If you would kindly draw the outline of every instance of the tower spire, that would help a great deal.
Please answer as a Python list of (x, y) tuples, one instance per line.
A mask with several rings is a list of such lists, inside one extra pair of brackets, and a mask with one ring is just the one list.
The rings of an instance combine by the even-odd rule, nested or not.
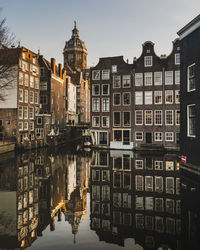
[(76, 30), (76, 21), (74, 21), (74, 27)]

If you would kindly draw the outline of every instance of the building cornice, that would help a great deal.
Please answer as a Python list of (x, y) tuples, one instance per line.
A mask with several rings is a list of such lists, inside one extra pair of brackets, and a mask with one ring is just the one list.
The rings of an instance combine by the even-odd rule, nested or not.
[(180, 36), (180, 40), (182, 39), (191, 33), (195, 30), (200, 27), (200, 15), (199, 15), (196, 17), (181, 29), (176, 33)]

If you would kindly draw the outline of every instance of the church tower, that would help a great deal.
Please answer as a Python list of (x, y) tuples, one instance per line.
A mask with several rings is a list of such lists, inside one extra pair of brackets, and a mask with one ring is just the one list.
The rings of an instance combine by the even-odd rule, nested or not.
[(67, 70), (71, 69), (73, 71), (77, 71), (81, 72), (82, 70), (87, 68), (87, 54), (88, 54), (84, 41), (80, 40), (79, 35), (79, 31), (76, 26), (76, 21), (74, 21), (74, 28), (72, 31), (72, 35), (70, 40), (68, 41), (66, 41), (65, 46), (63, 51), (64, 59), (64, 68), (69, 69)]

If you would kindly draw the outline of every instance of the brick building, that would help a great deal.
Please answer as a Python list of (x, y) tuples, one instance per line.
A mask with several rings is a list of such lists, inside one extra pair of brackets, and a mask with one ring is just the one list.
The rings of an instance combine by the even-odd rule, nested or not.
[(42, 55), (39, 55), (38, 59), (40, 67), (40, 95), (41, 113), (46, 114), (51, 114), (52, 120), (51, 119), (52, 128), (54, 128), (55, 132), (56, 132), (61, 129), (65, 129), (66, 119), (66, 72), (62, 69), (62, 65), (60, 64), (57, 66), (55, 63), (55, 59), (51, 57), (51, 62), (47, 61)]
[(84, 42), (79, 37), (79, 31), (76, 26), (76, 21), (74, 24), (74, 28), (72, 31), (72, 35), (70, 40), (65, 42), (65, 46), (63, 51), (64, 61), (64, 68), (69, 76), (73, 79), (73, 83), (76, 84), (76, 99), (77, 103), (76, 106), (78, 118), (78, 122), (81, 123), (89, 123), (90, 115), (90, 88), (88, 72), (87, 67), (87, 57), (88, 53)]
[(168, 56), (165, 55), (157, 56), (154, 51), (154, 44), (151, 42), (144, 42), (142, 53), (138, 59), (134, 58), (133, 66), (134, 68), (134, 89), (133, 87), (134, 99), (133, 109), (134, 115), (134, 137), (135, 147), (140, 149), (142, 148), (155, 147), (173, 149), (177, 149), (179, 146), (180, 118), (180, 103), (179, 99), (180, 85), (180, 49), (179, 41), (177, 38), (173, 43), (173, 48), (171, 54)]
[(0, 105), (0, 124), (2, 125), (0, 138), (4, 137), (6, 141), (12, 137), (15, 138), (17, 143), (22, 146), (25, 142), (30, 144), (34, 144), (37, 138), (35, 135), (35, 117), (39, 112), (39, 96), (40, 86), (39, 81), (40, 75), (39, 66), (37, 58), (37, 54), (24, 47), (19, 47), (17, 48), (1, 48), (0, 52), (1, 54), (1, 66), (10, 65), (10, 67), (6, 73), (5, 78), (1, 78), (1, 81), (12, 82), (12, 85), (8, 88), (4, 90), (5, 100), (1, 100)]
[(91, 82), (91, 128), (93, 145), (99, 147), (112, 148), (133, 149), (133, 117), (132, 113), (133, 101), (133, 96), (132, 88), (133, 90), (132, 71), (132, 65), (125, 62), (122, 56), (116, 57), (100, 58), (99, 62), (96, 66), (92, 68), (90, 73), (91, 77), (90, 84)]
[(189, 23), (182, 28), (178, 33), (180, 37), (181, 59), (181, 141), (180, 139), (181, 147), (181, 154), (187, 157), (186, 164), (181, 164), (188, 170), (193, 170), (195, 171), (200, 169), (199, 151), (200, 145), (200, 133), (199, 129), (200, 123), (200, 99), (199, 101), (200, 86), (199, 82), (200, 76), (200, 63), (199, 59), (200, 55), (200, 49), (199, 45), (200, 41), (200, 15), (199, 15)]

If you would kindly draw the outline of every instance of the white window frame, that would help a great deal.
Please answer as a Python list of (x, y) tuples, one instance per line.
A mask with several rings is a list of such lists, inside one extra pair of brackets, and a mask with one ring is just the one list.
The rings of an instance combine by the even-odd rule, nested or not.
[[(163, 133), (161, 132), (154, 132), (154, 141), (163, 141)], [(161, 135), (161, 136), (160, 137), (160, 135)]]
[[(169, 142), (173, 142), (174, 140), (174, 132), (165, 132), (165, 141)], [(171, 139), (168, 139), (167, 136), (168, 138), (170, 133), (171, 135)]]
[[(121, 88), (121, 75), (113, 75), (113, 88)], [(119, 85), (117, 86), (116, 87), (115, 82), (116, 78), (118, 82), (119, 79)]]
[[(92, 126), (95, 127), (100, 127), (100, 116), (92, 116)], [(99, 119), (99, 124), (97, 125), (94, 124), (94, 119), (97, 118)]]
[[(110, 84), (102, 84), (102, 94), (103, 96), (107, 96), (110, 95)], [(108, 93), (106, 94), (103, 93), (103, 88), (104, 86), (108, 86)]]
[[(154, 72), (154, 85), (157, 86), (162, 85), (162, 72), (160, 71), (158, 72)], [(160, 78), (160, 81), (157, 81), (158, 78)]]
[[(196, 90), (196, 84), (195, 82), (195, 87), (191, 89), (190, 88), (190, 84), (189, 69), (191, 67), (195, 67), (195, 64), (195, 63), (192, 64), (187, 67), (187, 92), (191, 92)], [(195, 80), (195, 68), (194, 69), (194, 82)]]
[[(130, 88), (131, 86), (131, 75), (122, 75), (122, 84), (123, 88)], [(129, 84), (126, 86), (124, 85), (127, 84), (128, 81)]]
[(175, 65), (180, 65), (180, 53), (175, 53)]
[[(100, 98), (92, 98), (92, 108), (92, 112), (100, 112)], [(95, 100), (99, 101), (96, 103), (98, 103), (97, 107), (98, 105), (97, 109), (94, 109), (94, 105), (93, 104), (94, 104), (94, 100)]]
[[(176, 104), (180, 104), (180, 90), (175, 90), (175, 102)], [(176, 97), (179, 96), (179, 101), (176, 100)], [(178, 94), (177, 95), (177, 93), (178, 93)]]
[[(120, 92), (117, 92), (113, 93), (113, 106), (121, 106), (121, 93)], [(120, 103), (119, 104), (115, 104), (115, 95), (119, 95), (120, 97)]]
[[(152, 86), (153, 82), (152, 72), (145, 72), (144, 75), (144, 86)], [(151, 80), (150, 83), (147, 83), (147, 79), (150, 79)]]
[(135, 105), (143, 105), (143, 91), (136, 91), (135, 94)]
[[(152, 126), (153, 124), (153, 111), (151, 110), (145, 110), (145, 126)], [(147, 124), (146, 121), (147, 116), (147, 112), (150, 112), (151, 114), (151, 124)]]
[(24, 101), (23, 94), (23, 89), (19, 89), (19, 102), (23, 102)]
[[(175, 110), (175, 123), (176, 125), (180, 125), (180, 110)], [(178, 119), (177, 120), (177, 115), (179, 112), (179, 123), (177, 123)]]
[[(174, 99), (173, 96), (173, 90), (165, 90), (165, 104), (173, 104), (174, 103), (173, 100)], [(168, 92), (172, 93), (170, 94), (172, 97), (172, 102), (167, 101), (166, 99), (169, 94), (166, 93), (170, 93)]]
[[(109, 112), (110, 110), (110, 98), (102, 98), (102, 112)], [(104, 107), (104, 100), (108, 100), (108, 108), (107, 111)], [(107, 107), (107, 106), (106, 105), (106, 107)]]
[(151, 91), (144, 91), (144, 104), (147, 105), (152, 105), (153, 103), (153, 92)]
[[(135, 110), (135, 125), (143, 125), (143, 110)], [(141, 118), (142, 116), (142, 120), (141, 124), (139, 123), (137, 123), (137, 111), (139, 114), (139, 111), (142, 115)]]
[[(173, 85), (173, 71), (165, 71), (165, 85)], [(169, 79), (169, 78), (168, 74), (170, 74), (171, 81), (170, 82), (168, 81), (166, 80)]]
[(180, 70), (176, 70), (175, 73), (175, 83), (176, 85), (180, 85)]
[[(135, 140), (138, 141), (143, 141), (143, 132), (141, 131), (136, 131), (135, 134)], [(138, 139), (137, 136), (140, 132), (141, 138)]]
[[(130, 127), (131, 125), (131, 112), (127, 110), (127, 111), (123, 111), (123, 126), (126, 127)], [(125, 125), (124, 120), (124, 113), (126, 113), (124, 112), (129, 113), (130, 121), (129, 125)]]
[(102, 71), (102, 80), (109, 80), (110, 78), (110, 70), (109, 69), (105, 69), (103, 70)]
[[(163, 114), (162, 110), (154, 110), (154, 125), (162, 126)], [(161, 123), (157, 123), (156, 120), (156, 114), (157, 112), (161, 113)]]
[[(100, 84), (92, 84), (92, 96), (99, 96), (100, 94)], [(94, 88), (95, 90), (95, 86), (98, 86), (98, 92), (99, 93), (95, 94)]]
[[(192, 137), (195, 138), (196, 136), (196, 132), (195, 130), (195, 134), (190, 134), (189, 123), (189, 108), (192, 107), (196, 107), (196, 105), (194, 104), (189, 104), (191, 105), (187, 105), (187, 135), (188, 137)], [(195, 120), (196, 118), (196, 113), (195, 115)], [(195, 127), (196, 125), (196, 120), (195, 122)], [(196, 131), (196, 126), (195, 129)]]
[[(109, 128), (110, 124), (110, 117), (108, 116), (102, 116), (102, 127), (105, 128)], [(103, 123), (103, 122), (103, 118), (104, 118), (108, 119), (108, 123), (105, 127)]]
[(153, 57), (151, 56), (145, 56), (144, 59), (144, 67), (152, 67), (153, 63)]
[[(92, 80), (100, 80), (100, 70), (93, 70), (92, 73)], [(97, 73), (97, 77), (96, 75)]]
[[(173, 126), (174, 124), (174, 114), (173, 110), (165, 110), (165, 125), (169, 126)], [(172, 119), (172, 123), (167, 123), (167, 112), (170, 112), (171, 114)]]
[(117, 65), (112, 65), (112, 73), (117, 73)]
[(135, 86), (143, 86), (143, 73), (135, 73)]
[[(122, 94), (122, 98), (123, 104), (122, 102), (123, 106), (130, 106), (131, 104), (131, 92), (123, 92)], [(125, 104), (124, 101), (124, 95), (126, 94), (130, 95), (129, 96), (130, 103), (129, 104)]]
[[(162, 98), (163, 100), (162, 95), (162, 90), (157, 90), (155, 91), (154, 92), (154, 104), (158, 105), (162, 104)], [(161, 96), (161, 102), (156, 102), (156, 98), (157, 96)], [(158, 95), (158, 93), (159, 93), (159, 94)]]

